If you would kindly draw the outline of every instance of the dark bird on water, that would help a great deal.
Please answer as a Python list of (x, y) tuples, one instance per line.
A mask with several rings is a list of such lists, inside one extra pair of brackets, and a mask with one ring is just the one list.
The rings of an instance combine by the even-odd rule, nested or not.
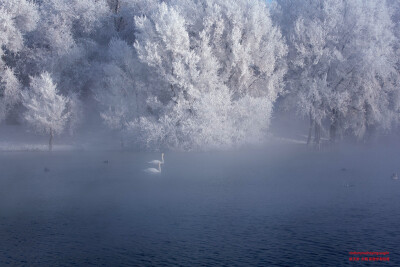
[(50, 171), (46, 166), (44, 169), (44, 172), (49, 172)]
[(108, 164), (109, 162), (110, 161), (107, 160), (103, 161), (103, 163)]

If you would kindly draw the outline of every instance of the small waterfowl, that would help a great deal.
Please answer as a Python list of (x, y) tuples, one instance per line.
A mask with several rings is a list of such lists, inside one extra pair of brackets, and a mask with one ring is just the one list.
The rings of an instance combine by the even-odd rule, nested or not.
[(161, 160), (153, 160), (147, 163), (154, 164), (164, 164), (164, 153), (161, 154), (161, 159), (163, 160), (159, 161)]
[(161, 173), (161, 163), (162, 162), (158, 163), (158, 169), (154, 168), (148, 168), (144, 170), (146, 173), (153, 174), (157, 174)]

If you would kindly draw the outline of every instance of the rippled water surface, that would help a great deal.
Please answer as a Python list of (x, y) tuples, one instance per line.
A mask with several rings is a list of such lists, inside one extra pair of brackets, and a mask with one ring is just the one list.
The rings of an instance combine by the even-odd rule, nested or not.
[[(158, 154), (122, 152), (1, 152), (0, 160), (0, 266), (180, 266), (350, 266), (359, 265), (400, 266), (400, 182), (389, 178), (393, 172), (400, 172), (400, 153), (395, 151), (385, 153), (373, 150), (359, 150), (351, 152), (319, 152), (282, 148), (266, 152), (220, 153), (166, 153), (162, 175), (149, 175), (143, 172), (147, 161), (159, 158)], [(349, 251), (390, 251), (390, 263), (349, 262)]]

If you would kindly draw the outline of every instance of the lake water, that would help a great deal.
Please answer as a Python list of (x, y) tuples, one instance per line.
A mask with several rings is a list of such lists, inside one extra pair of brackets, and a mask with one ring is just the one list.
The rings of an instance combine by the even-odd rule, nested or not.
[[(357, 149), (352, 152), (323, 152), (307, 151), (303, 148), (281, 147), (265, 151), (234, 153), (166, 153), (162, 174), (152, 176), (143, 172), (149, 160), (161, 158), (159, 154), (124, 152), (0, 152), (0, 266), (270, 266), (400, 266), (400, 182), (389, 178), (393, 172), (400, 172), (400, 152)], [(349, 251), (390, 251), (390, 262), (349, 262)]]

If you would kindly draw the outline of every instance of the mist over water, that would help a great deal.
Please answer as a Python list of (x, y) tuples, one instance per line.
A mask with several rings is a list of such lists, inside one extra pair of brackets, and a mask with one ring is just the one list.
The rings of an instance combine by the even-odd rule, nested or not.
[[(381, 264), (399, 266), (400, 174), (400, 1), (342, 0), (338, 1), (282, 0), (197, 0), (129, 0), (0, 0), (0, 266), (336, 266), (352, 265), (349, 252), (390, 252), (390, 261)], [(153, 176), (145, 172), (151, 160), (160, 160), (162, 151), (166, 154), (162, 170), (151, 169)]]
[(398, 223), (400, 219), (400, 182), (390, 179), (391, 173), (400, 171), (398, 163), (400, 152), (394, 148), (356, 148), (319, 152), (308, 150), (299, 145), (275, 145), (266, 150), (238, 152), (166, 153), (161, 175), (149, 175), (142, 171), (149, 166), (148, 161), (161, 158), (158, 153), (142, 153), (111, 151), (51, 152), (18, 152), (0, 153), (0, 265), (57, 266), (109, 266), (150, 265), (185, 266), (202, 265), (253, 266), (257, 265), (320, 266), (344, 266), (354, 264), (348, 260), (350, 251), (390, 251), (390, 262), (385, 264), (395, 266), (400, 259), (397, 249), (400, 245)]

